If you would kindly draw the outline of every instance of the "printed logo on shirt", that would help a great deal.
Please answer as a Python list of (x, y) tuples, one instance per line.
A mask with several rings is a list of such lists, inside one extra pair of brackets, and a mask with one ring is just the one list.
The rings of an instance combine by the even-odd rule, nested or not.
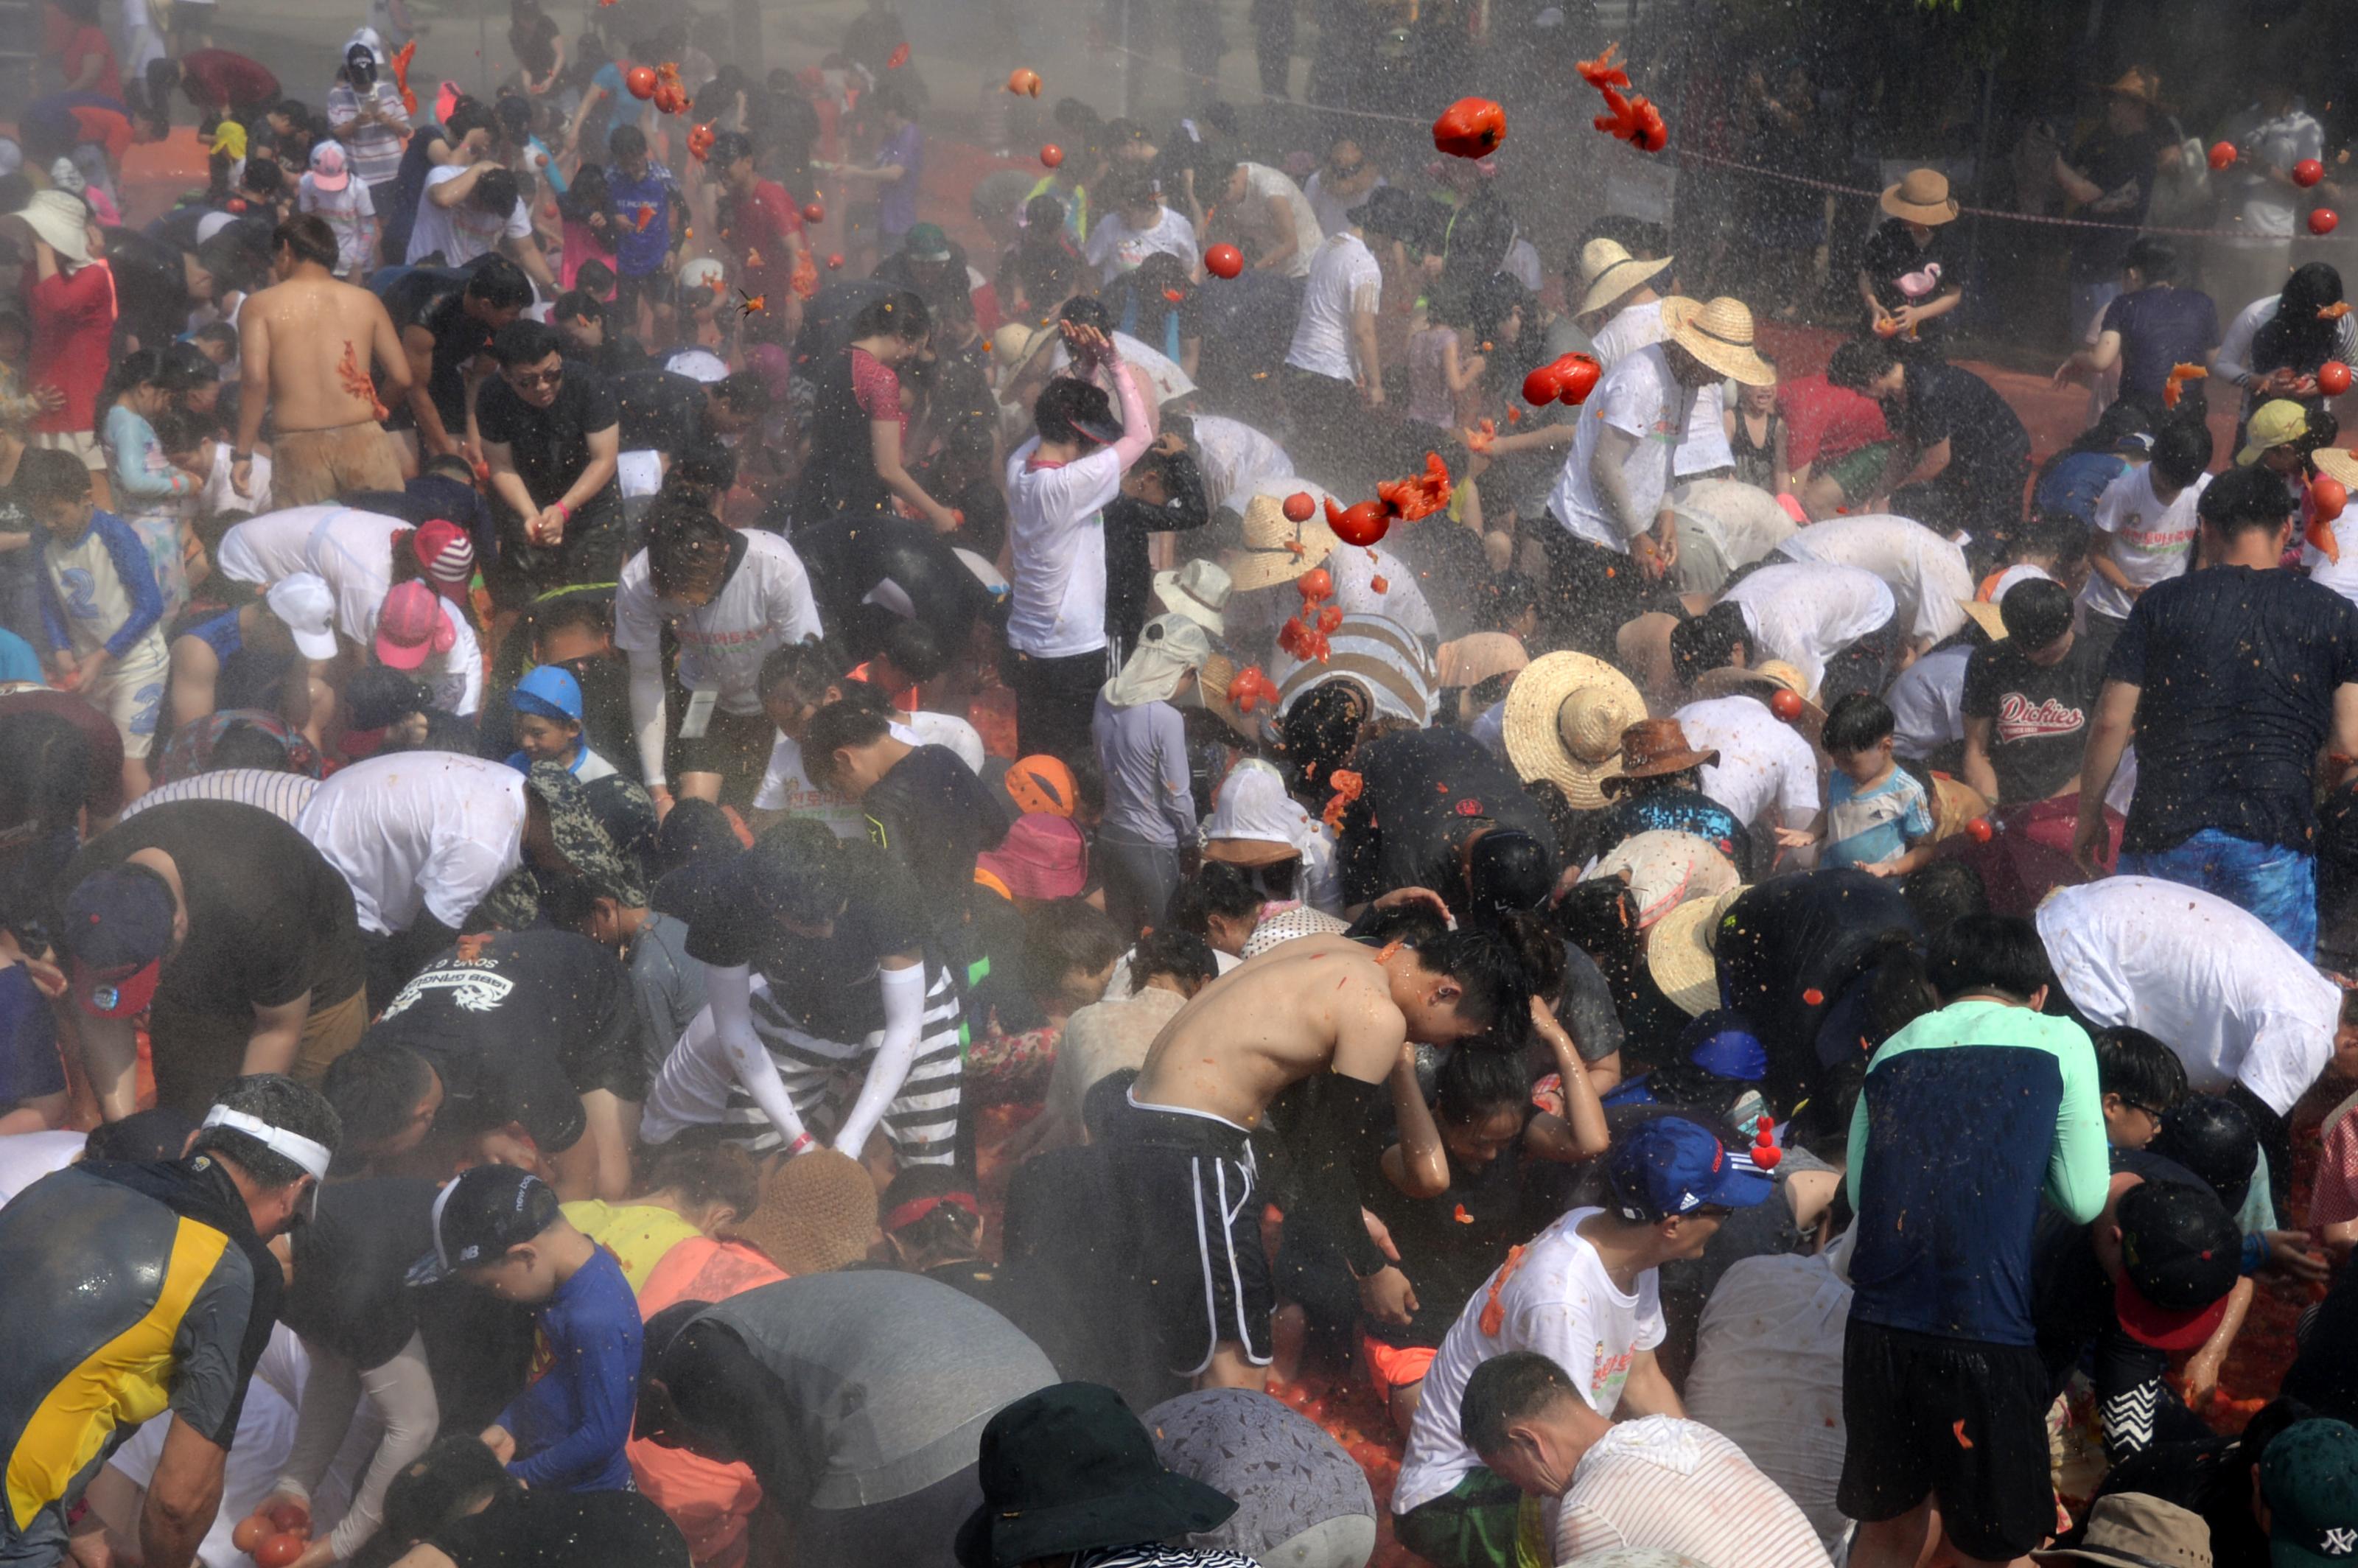
[(2005, 742), (2067, 735), (2079, 731), (2085, 725), (2084, 710), (2051, 697), (2034, 706), (2022, 693), (2007, 692), (2001, 697), (1996, 729), (1998, 741)]
[(2193, 527), (2148, 532), (2144, 528), (2144, 514), (2132, 511), (2127, 516), (2121, 532), (2123, 539), (2136, 549), (2148, 552), (2174, 551), (2186, 546), (2196, 537), (2197, 529)]
[(1600, 1339), (1595, 1343), (1589, 1400), (1593, 1408), (1606, 1409), (1617, 1400), (1619, 1389), (1625, 1384), (1634, 1361), (1634, 1351), (1625, 1351), (1617, 1355), (1610, 1354), (1605, 1342)]
[(384, 1010), (384, 1016), (391, 1019), (420, 1000), (428, 990), (440, 989), (453, 992), (452, 1000), (461, 1010), (481, 1012), (496, 1011), (514, 989), (514, 981), (493, 972), (456, 968), (425, 971), (411, 980)]

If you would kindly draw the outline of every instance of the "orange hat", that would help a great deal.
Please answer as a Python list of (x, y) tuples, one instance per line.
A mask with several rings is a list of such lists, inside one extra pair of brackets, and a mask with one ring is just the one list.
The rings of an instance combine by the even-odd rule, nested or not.
[(1069, 768), (1062, 760), (1048, 754), (1034, 754), (1019, 759), (1009, 765), (1003, 786), (1022, 815), (1039, 814), (1070, 818), (1074, 814), (1077, 801), (1076, 784)]

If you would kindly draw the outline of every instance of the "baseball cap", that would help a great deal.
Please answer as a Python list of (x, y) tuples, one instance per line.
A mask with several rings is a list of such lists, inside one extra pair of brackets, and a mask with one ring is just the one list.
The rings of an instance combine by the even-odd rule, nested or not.
[(439, 1192), (430, 1210), (435, 1250), (413, 1264), (406, 1280), (412, 1286), (432, 1283), (460, 1269), (498, 1260), (512, 1248), (537, 1238), (560, 1217), (559, 1201), (554, 1191), (538, 1177), (511, 1166), (488, 1164), (469, 1168)]
[(344, 149), (338, 142), (323, 139), (313, 146), (309, 155), (309, 168), (314, 187), (324, 190), (340, 191), (346, 188), (350, 180)]
[(1044, 753), (1019, 758), (1010, 765), (1004, 776), (1004, 788), (1021, 814), (1041, 814), (1070, 817), (1077, 804), (1077, 786), (1069, 768), (1061, 759)]
[(2165, 1350), (2190, 1349), (2207, 1341), (2224, 1314), (2227, 1297), (2240, 1276), (2242, 1238), (2234, 1223), (2212, 1192), (2180, 1183), (2147, 1181), (2125, 1193), (2115, 1208), (2121, 1232), (2122, 1274), (2115, 1286), (2115, 1304), (2121, 1327), (2138, 1342)]
[(418, 669), (429, 657), (449, 652), (456, 643), (456, 632), (433, 589), (422, 581), (415, 580), (392, 588), (380, 608), (373, 644), (376, 658), (386, 666), (404, 671)]
[(2232, 1213), (2241, 1209), (2257, 1168), (2260, 1145), (2248, 1116), (2235, 1102), (2215, 1095), (2193, 1096), (2173, 1106), (2162, 1116), (2160, 1130), (2147, 1152), (2176, 1162), (2201, 1179), (2218, 1196), (2222, 1205)]
[(584, 709), (582, 694), (577, 676), (561, 665), (545, 665), (535, 667), (521, 679), (511, 693), (510, 703), (516, 711), (576, 723), (582, 723)]
[(2260, 405), (2247, 423), (2245, 445), (2236, 453), (2236, 465), (2248, 467), (2257, 462), (2268, 449), (2301, 438), (2308, 431), (2308, 414), (2302, 404), (2278, 398)]
[(2266, 1447), (2259, 1465), (2260, 1490), (2271, 1514), (2268, 1530), (2272, 1568), (2312, 1568), (2358, 1562), (2358, 1429), (2342, 1421), (2320, 1419), (2298, 1422), (2278, 1434)]
[(83, 879), (68, 895), (58, 941), (69, 957), (70, 983), (75, 1000), (86, 1013), (103, 1018), (128, 1018), (146, 1009), (157, 987), (161, 959), (170, 945), (175, 910), (172, 893), (160, 876), (141, 867), (125, 866), (96, 872)]
[(1714, 1009), (1693, 1019), (1679, 1036), (1678, 1050), (1692, 1064), (1721, 1078), (1756, 1083), (1765, 1078), (1768, 1065), (1766, 1048), (1743, 1014), (1733, 1010)]
[(466, 531), (449, 519), (430, 519), (413, 531), (408, 541), (415, 559), (437, 590), (454, 600), (463, 595), (475, 568), (475, 552)]
[(311, 572), (291, 574), (271, 586), (265, 596), (266, 608), (289, 629), (298, 652), (308, 659), (331, 659), (339, 650), (331, 626), (334, 595), (322, 578)]
[(1066, 816), (1049, 814), (1028, 814), (1019, 818), (1009, 829), (1000, 847), (978, 855), (977, 869), (997, 878), (1013, 897), (1033, 900), (1062, 899), (1078, 895), (1087, 885), (1087, 847), (1079, 828)]
[(1741, 1151), (1732, 1150), (1705, 1127), (1682, 1118), (1665, 1117), (1643, 1122), (1615, 1144), (1606, 1156), (1606, 1179), (1617, 1210), (1626, 1219), (1647, 1222), (1686, 1215), (1707, 1205), (1732, 1207), (1756, 1206), (1768, 1199), (1774, 1184)]
[(1494, 828), (1476, 838), (1467, 852), (1467, 871), (1470, 891), (1469, 918), (1481, 922), (1508, 913), (1534, 911), (1547, 907), (1558, 871), (1548, 850), (1527, 832), (1511, 828)]
[(908, 230), (903, 243), (904, 252), (914, 261), (939, 262), (949, 260), (954, 253), (944, 230), (938, 225), (928, 222), (919, 222)]

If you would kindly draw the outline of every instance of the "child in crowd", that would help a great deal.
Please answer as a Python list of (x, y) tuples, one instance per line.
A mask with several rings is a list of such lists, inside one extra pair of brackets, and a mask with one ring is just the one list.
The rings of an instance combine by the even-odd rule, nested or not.
[(118, 361), (100, 391), (101, 438), (111, 461), (110, 475), (117, 511), (144, 544), (168, 616), (175, 614), (189, 601), (186, 554), (194, 543), (187, 520), (200, 481), (172, 465), (153, 423), (172, 410), (176, 393), (185, 388), (188, 379), (162, 350), (140, 350)]
[(618, 769), (585, 743), (583, 730), (585, 708), (580, 685), (571, 673), (561, 666), (543, 665), (527, 673), (510, 694), (510, 704), (514, 712), (514, 728), (518, 748), (507, 760), (511, 766), (527, 773), (535, 762), (557, 762), (585, 784), (615, 776)]
[(336, 141), (322, 141), (309, 149), (308, 169), (298, 181), (297, 210), (324, 218), (336, 236), (339, 256), (339, 271), (357, 285), (364, 281), (376, 245), (377, 223), (370, 186), (351, 175), (343, 146)]
[(670, 169), (651, 160), (645, 135), (636, 125), (618, 125), (609, 139), (610, 163), (604, 171), (610, 209), (616, 216), (613, 252), (617, 283), (614, 301), (625, 330), (640, 330), (642, 303), (646, 307), (652, 343), (670, 342), (675, 305), (672, 272), (685, 228), (686, 201)]
[(2100, 1092), (2108, 1143), (2115, 1149), (2144, 1149), (2161, 1132), (2164, 1116), (2189, 1093), (2185, 1065), (2167, 1044), (2148, 1033), (2130, 1026), (2098, 1029), (2092, 1035), (2097, 1064)]
[(1788, 849), (1823, 845), (1822, 864), (1855, 866), (1878, 877), (1901, 878), (1931, 860), (1933, 822), (1925, 786), (1894, 762), (1895, 715), (1879, 697), (1855, 692), (1838, 702), (1827, 717), (1821, 742), (1836, 765), (1827, 785), (1827, 809), (1823, 822), (1814, 829), (1777, 828), (1778, 844)]

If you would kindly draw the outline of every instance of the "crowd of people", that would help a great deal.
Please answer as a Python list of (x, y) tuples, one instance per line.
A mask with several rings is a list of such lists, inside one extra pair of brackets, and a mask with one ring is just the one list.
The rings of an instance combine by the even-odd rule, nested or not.
[[(512, 0), (513, 78), (488, 97), (412, 94), (406, 9), (373, 5), (309, 108), (182, 6), (114, 38), (86, 0), (48, 0), (57, 90), (0, 146), (0, 238), (24, 264), (0, 329), (0, 1564), (144, 1568), (948, 1564), (1760, 1568), (2056, 1563), (2299, 1568), (2358, 1558), (2358, 571), (2333, 405), (2358, 346), (2337, 271), (2264, 235), (2198, 276), (2146, 217), (2151, 73), (2122, 76), (2055, 179), (2094, 221), (2072, 251), (2092, 422), (2050, 455), (1990, 377), (1951, 359), (1965, 287), (1943, 174), (1908, 172), (1855, 243), (1857, 320), (1840, 334), (1768, 329), (1779, 300), (1693, 297), (1660, 224), (1611, 214), (1546, 256), (1476, 159), (1390, 168), (1359, 139), (1264, 146), (1213, 103), (1168, 132), (1059, 101), (1056, 156), (946, 193), (898, 16), (879, 2), (808, 71), (716, 65), (680, 23), (630, 4), (579, 38)], [(206, 183), (167, 203), (124, 178), (128, 146), (174, 137), (175, 93), (195, 105)], [(1315, 1390), (1380, 1409), (1391, 1443), (1346, 1450)], [(2231, 1421), (2238, 1340), (2274, 1395)], [(2318, 148), (2255, 130), (2255, 162)]]

